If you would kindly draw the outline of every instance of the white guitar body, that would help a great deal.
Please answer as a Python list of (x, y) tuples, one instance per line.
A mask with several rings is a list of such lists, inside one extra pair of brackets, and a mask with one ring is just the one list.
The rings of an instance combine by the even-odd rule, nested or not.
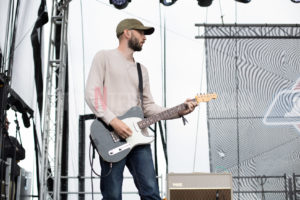
[(122, 120), (132, 131), (132, 135), (130, 137), (126, 138), (126, 144), (119, 146), (110, 150), (109, 150), (108, 154), (112, 156), (113, 155), (115, 155), (125, 150), (126, 149), (132, 149), (133, 147), (138, 145), (151, 143), (154, 139), (154, 135), (150, 136), (146, 130), (146, 129), (141, 130), (137, 124), (137, 122), (141, 121), (141, 119), (140, 118), (132, 117), (131, 118), (127, 118)]
[(140, 118), (132, 117), (131, 118), (127, 118), (122, 120), (132, 131), (132, 135), (130, 137), (126, 138), (127, 143), (130, 144), (131, 148), (132, 148), (137, 145), (142, 144), (146, 144), (151, 143), (154, 139), (154, 135), (149, 135), (146, 129), (141, 130), (137, 124), (137, 122), (141, 121), (141, 119)]

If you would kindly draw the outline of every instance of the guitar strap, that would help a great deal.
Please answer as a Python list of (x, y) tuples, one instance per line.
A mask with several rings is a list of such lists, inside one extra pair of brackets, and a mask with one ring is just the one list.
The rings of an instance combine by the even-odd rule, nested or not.
[(141, 104), (142, 109), (143, 107), (143, 81), (142, 72), (141, 68), (140, 63), (137, 63), (137, 67), (139, 82), (139, 89)]

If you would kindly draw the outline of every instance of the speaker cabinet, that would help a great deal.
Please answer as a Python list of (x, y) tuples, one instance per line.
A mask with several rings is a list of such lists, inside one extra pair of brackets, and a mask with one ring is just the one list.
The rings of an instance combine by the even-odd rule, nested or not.
[(232, 175), (228, 173), (169, 173), (167, 179), (167, 187), (168, 193), (167, 199), (170, 200), (232, 200)]

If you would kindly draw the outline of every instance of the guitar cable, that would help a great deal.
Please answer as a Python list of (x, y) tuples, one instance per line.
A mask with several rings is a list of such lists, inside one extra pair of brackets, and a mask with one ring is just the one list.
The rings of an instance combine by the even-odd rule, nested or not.
[(112, 164), (110, 161), (110, 169), (106, 175), (102, 176), (95, 171), (93, 167), (95, 156), (95, 148), (93, 148), (92, 158), (91, 159), (91, 154), (92, 142), (90, 142), (89, 155), (89, 159), (91, 170), (91, 182), (92, 196), (92, 200), (94, 200), (93, 182), (93, 173), (99, 177), (100, 178), (106, 177), (111, 173), (112, 169)]

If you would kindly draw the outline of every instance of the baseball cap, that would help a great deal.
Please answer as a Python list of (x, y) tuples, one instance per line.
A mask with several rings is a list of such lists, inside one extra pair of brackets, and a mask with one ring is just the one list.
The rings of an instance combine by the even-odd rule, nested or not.
[(132, 19), (125, 19), (118, 23), (116, 30), (117, 37), (118, 37), (123, 33), (125, 29), (132, 30), (143, 30), (145, 35), (149, 35), (153, 33), (155, 29), (152, 27), (144, 26), (139, 20), (131, 18)]

